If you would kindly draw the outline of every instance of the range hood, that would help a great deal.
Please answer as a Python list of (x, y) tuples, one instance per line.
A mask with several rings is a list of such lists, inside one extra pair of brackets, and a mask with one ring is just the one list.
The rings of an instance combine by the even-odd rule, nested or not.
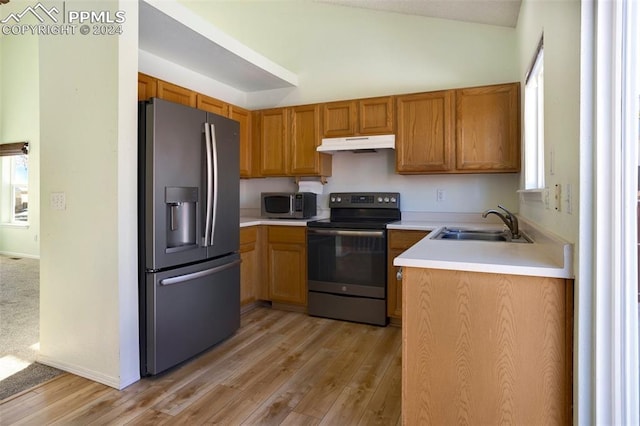
[(395, 135), (391, 134), (387, 135), (363, 136), (358, 136), (338, 138), (323, 138), (321, 145), (317, 147), (317, 151), (321, 152), (330, 153), (341, 151), (364, 151), (368, 152), (380, 149), (395, 149)]

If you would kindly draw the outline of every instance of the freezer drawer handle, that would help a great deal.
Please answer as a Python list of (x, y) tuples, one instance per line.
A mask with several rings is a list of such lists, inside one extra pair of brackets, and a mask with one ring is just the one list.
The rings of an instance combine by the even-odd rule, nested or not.
[(200, 278), (220, 272), (234, 267), (240, 264), (241, 260), (236, 260), (228, 264), (209, 269), (175, 277), (168, 278), (160, 280), (160, 285), (164, 286), (169, 285), (181, 283), (192, 280)]

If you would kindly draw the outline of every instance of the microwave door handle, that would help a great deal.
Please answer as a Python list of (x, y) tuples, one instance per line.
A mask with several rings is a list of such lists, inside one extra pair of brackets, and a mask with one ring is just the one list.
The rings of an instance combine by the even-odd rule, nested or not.
[(213, 176), (212, 153), (211, 130), (208, 123), (204, 122), (205, 137), (206, 159), (206, 192), (205, 225), (205, 229), (203, 241), (204, 241), (203, 246), (207, 247), (209, 244), (212, 225), (211, 217), (212, 197), (212, 180)]
[(216, 217), (218, 201), (218, 151), (217, 146), (215, 126), (214, 124), (210, 124), (210, 136), (212, 151), (211, 159), (213, 172), (212, 175), (213, 180), (212, 185), (213, 196), (211, 214), (211, 230), (210, 245), (214, 245), (214, 240), (216, 221)]
[(294, 195), (292, 194), (290, 195), (289, 196), (289, 200), (290, 204), (289, 209), (289, 213), (291, 216), (294, 212)]

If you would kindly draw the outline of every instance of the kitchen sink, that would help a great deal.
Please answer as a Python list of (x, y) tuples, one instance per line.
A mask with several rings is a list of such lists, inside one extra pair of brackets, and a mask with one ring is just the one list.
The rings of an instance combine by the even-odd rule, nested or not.
[(477, 230), (469, 229), (449, 228), (445, 227), (436, 234), (432, 239), (441, 240), (461, 240), (502, 242), (525, 243), (532, 243), (531, 239), (521, 233), (519, 238), (514, 239), (508, 230)]

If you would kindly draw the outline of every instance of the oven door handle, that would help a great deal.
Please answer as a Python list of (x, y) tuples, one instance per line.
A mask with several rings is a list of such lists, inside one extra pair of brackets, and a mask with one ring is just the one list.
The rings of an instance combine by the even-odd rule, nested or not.
[(385, 230), (366, 231), (362, 230), (347, 230), (325, 229), (308, 229), (309, 234), (323, 235), (342, 236), (372, 237), (384, 238), (385, 234)]

